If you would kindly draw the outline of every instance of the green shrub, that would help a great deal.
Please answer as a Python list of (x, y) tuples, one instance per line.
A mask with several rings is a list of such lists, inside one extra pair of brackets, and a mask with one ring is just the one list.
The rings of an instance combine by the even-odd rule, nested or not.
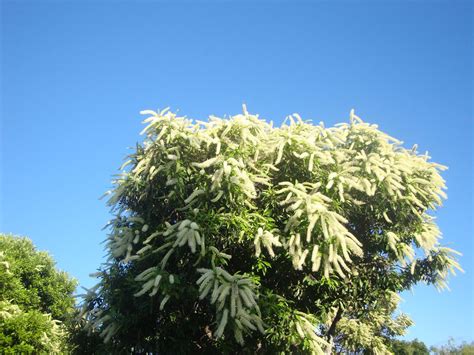
[(54, 261), (47, 253), (37, 251), (30, 239), (8, 235), (0, 235), (0, 353), (9, 353), (13, 354), (37, 352), (52, 353), (62, 353), (68, 350), (66, 327), (64, 323), (70, 321), (73, 314), (75, 301), (72, 294), (77, 284), (66, 273), (56, 270)]

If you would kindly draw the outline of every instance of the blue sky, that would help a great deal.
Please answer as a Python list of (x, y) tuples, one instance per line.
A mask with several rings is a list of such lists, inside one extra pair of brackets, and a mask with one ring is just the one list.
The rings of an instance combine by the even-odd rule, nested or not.
[(110, 180), (132, 145), (140, 139), (140, 110), (170, 107), (190, 117), (202, 119), (209, 115), (237, 114), (245, 101), (249, 110), (277, 123), (293, 112), (330, 125), (347, 120), (352, 107), (366, 121), (379, 124), (381, 129), (402, 140), (409, 146), (418, 143), (420, 151), (428, 150), (435, 161), (450, 166), (444, 176), (447, 181), (449, 198), (437, 215), (445, 243), (463, 252), (462, 265), (467, 272), (452, 279), (450, 292), (439, 293), (432, 288), (420, 287), (404, 295), (403, 310), (410, 314), (417, 324), (409, 330), (408, 339), (417, 337), (429, 344), (440, 344), (452, 336), (457, 340), (474, 340), (473, 247), (473, 109), (472, 2), (444, 1), (246, 2), (107, 2), (37, 1), (3, 1), (1, 9), (1, 152), (0, 231), (29, 236), (39, 248), (50, 251), (60, 267), (78, 278), (83, 285), (91, 286), (93, 281), (87, 277), (101, 262), (105, 232), (100, 230), (109, 218), (108, 210), (99, 198), (110, 186)]

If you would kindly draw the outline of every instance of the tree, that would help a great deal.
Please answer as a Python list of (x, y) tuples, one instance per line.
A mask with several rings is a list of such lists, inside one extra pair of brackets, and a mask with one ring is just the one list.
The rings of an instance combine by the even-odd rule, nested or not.
[(441, 206), (445, 185), (439, 173), (445, 167), (429, 161), (429, 157), (402, 147), (400, 142), (361, 120), (351, 112), (350, 123), (330, 128), (305, 122), (295, 113), (279, 129), (249, 113), (244, 108), (244, 113), (227, 119), (211, 117), (208, 122), (194, 122), (165, 110), (160, 112), (146, 111), (146, 137), (122, 167), (108, 201), (114, 214), (107, 239), (108, 261), (98, 271), (99, 283), (85, 295), (82, 314), (89, 332), (102, 336), (110, 351), (132, 351), (136, 353), (317, 353), (341, 351), (385, 353), (390, 351), (387, 345), (392, 337), (402, 334), (411, 321), (404, 315), (392, 317), (397, 305), (397, 293), (421, 281), (444, 288), (449, 271), (459, 268), (454, 251), (439, 245), (439, 231), (429, 211)]
[(447, 344), (439, 347), (432, 346), (430, 349), (434, 354), (439, 355), (467, 355), (474, 354), (474, 342), (469, 343), (465, 342), (461, 344), (457, 344), (453, 338), (450, 338)]
[(395, 354), (404, 355), (429, 355), (429, 350), (427, 346), (421, 341), (417, 339), (410, 341), (394, 340), (391, 345), (391, 349)]
[(62, 353), (67, 350), (67, 332), (64, 322), (68, 321), (73, 314), (75, 302), (72, 294), (76, 286), (76, 281), (72, 279), (64, 272), (56, 270), (54, 260), (45, 252), (37, 251), (30, 239), (0, 234), (0, 353), (12, 354), (21, 353)]

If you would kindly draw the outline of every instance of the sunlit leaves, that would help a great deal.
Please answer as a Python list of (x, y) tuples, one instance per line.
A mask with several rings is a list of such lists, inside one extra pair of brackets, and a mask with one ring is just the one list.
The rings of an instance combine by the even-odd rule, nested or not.
[(73, 316), (74, 308), (74, 301), (73, 294), (76, 284), (66, 273), (57, 270), (53, 260), (48, 253), (37, 251), (32, 242), (27, 238), (0, 234), (0, 353), (5, 354), (30, 353), (41, 353), (58, 354), (67, 352), (68, 348), (67, 340), (69, 335), (66, 327)]

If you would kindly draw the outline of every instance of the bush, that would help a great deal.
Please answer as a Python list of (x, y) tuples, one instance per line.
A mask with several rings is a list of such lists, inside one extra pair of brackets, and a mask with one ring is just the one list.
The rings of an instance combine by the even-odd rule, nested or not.
[(73, 314), (75, 301), (72, 294), (76, 286), (76, 281), (72, 280), (66, 273), (56, 270), (54, 261), (47, 253), (37, 251), (30, 239), (8, 235), (0, 235), (0, 353), (9, 353), (13, 354), (37, 352), (62, 353), (68, 349), (66, 323), (70, 321)]

